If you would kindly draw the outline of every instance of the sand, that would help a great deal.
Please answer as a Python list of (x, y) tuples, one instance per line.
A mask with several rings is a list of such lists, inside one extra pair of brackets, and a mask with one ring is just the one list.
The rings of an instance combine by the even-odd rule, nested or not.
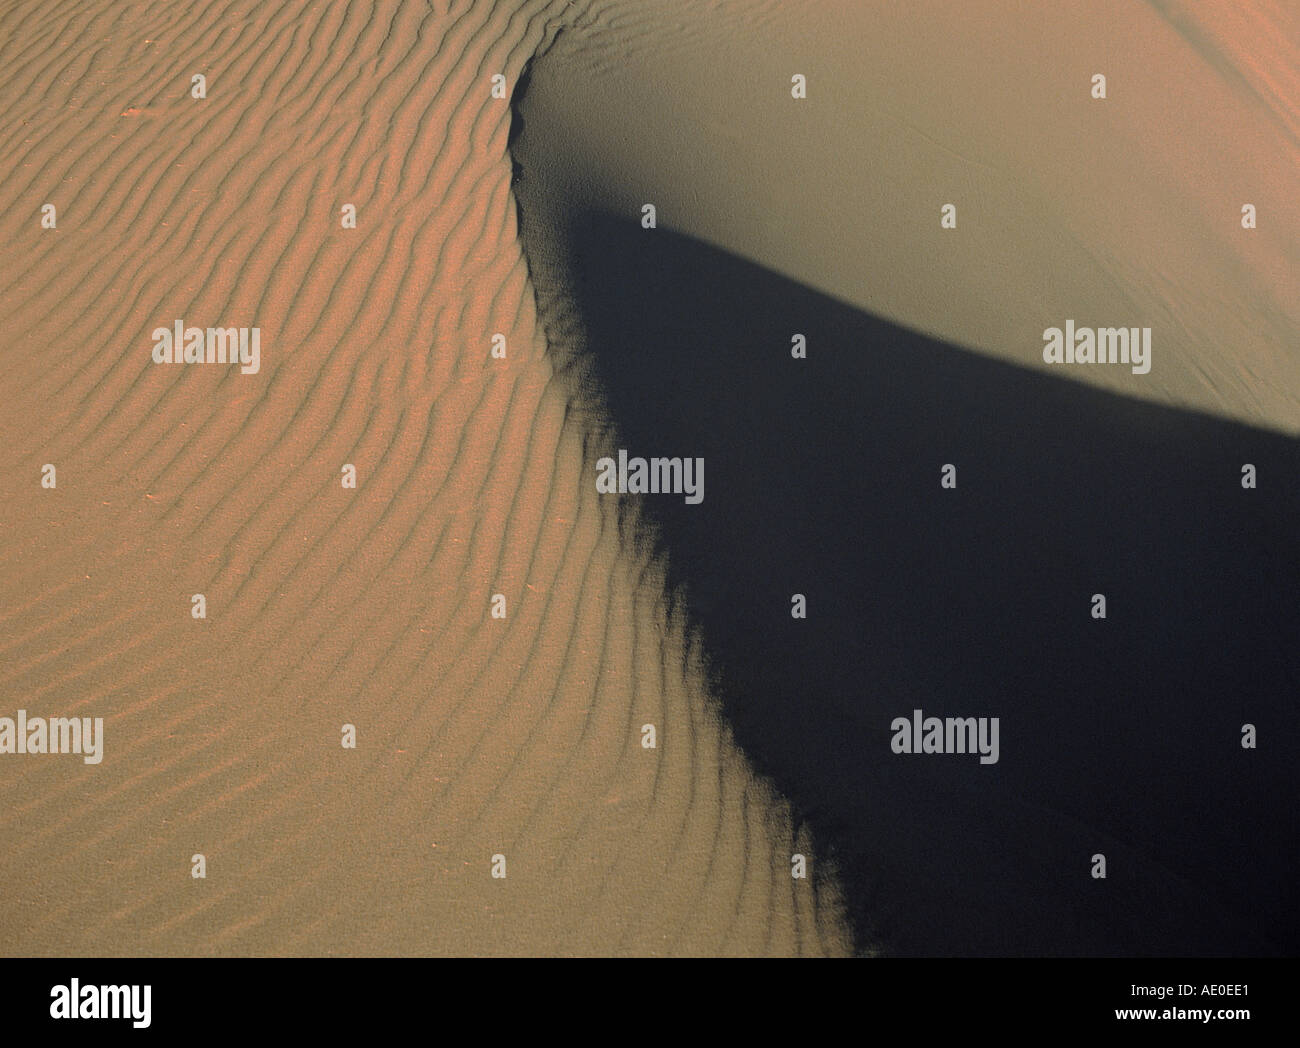
[[(960, 696), (967, 683), (905, 640), (933, 636), (923, 585), (898, 618), (854, 617), (869, 591), (845, 586), (846, 613), (781, 667), (754, 598), (785, 615), (800, 557), (711, 518), (706, 533), (643, 520), (636, 501), (598, 496), (591, 467), (633, 427), (602, 362), (632, 353), (652, 371), (662, 344), (601, 344), (573, 254), (587, 242), (611, 272), (631, 257), (597, 215), (635, 224), (646, 201), (702, 281), (733, 259), (759, 268), (737, 279), (905, 352), (887, 374), (853, 371), (827, 407), (859, 402), (911, 433), (912, 367), (936, 378), (933, 403), (990, 414), (1041, 396), (1027, 429), (1041, 437), (1052, 413), (1104, 421), (1105, 446), (1194, 431), (1196, 449), (1246, 444), (1277, 472), (1291, 467), (1299, 424), (1296, 20), (1280, 0), (1248, 4), (687, 3), (674, 0), (385, 0), (120, 4), (7, 0), (0, 8), (0, 317), (2, 715), (104, 717), (103, 763), (66, 755), (0, 755), (0, 951), (8, 955), (833, 955), (875, 952), (1240, 952), (1277, 946), (1233, 938), (1232, 888), (1144, 844), (1187, 799), (1179, 781), (1126, 823), (1090, 809), (1084, 758), (1036, 797), (1037, 765), (976, 785), (894, 780), (859, 756), (822, 754), (799, 725), (848, 708), (808, 709), (820, 680), (866, 698), (865, 740), (913, 696)], [(688, 322), (663, 360), (714, 397), (683, 399), (725, 463), (796, 388), (758, 371), (741, 407)], [(910, 565), (947, 540), (919, 527), (900, 485), (889, 498), (845, 496), (807, 544), (837, 550), (871, 534), (880, 557), (846, 576), (876, 582), (890, 536), (919, 534)], [(1052, 368), (1041, 359), (1044, 327), (1153, 325), (1153, 370)], [(152, 331), (183, 324), (261, 329), (259, 369), (153, 363)], [(1133, 862), (1138, 886), (1103, 912), (1072, 902), (1062, 869), (1099, 846)], [(1290, 843), (1270, 865), (1253, 821), (1234, 860), (1259, 871), (1260, 924), (1277, 926)], [(1277, 553), (1295, 498), (1264, 503), (1244, 542)], [(1273, 764), (1222, 797), (1225, 809), (1285, 786)], [(733, 723), (788, 743), (788, 763), (737, 741)], [(953, 841), (987, 856), (981, 833), (1010, 847), (969, 876)], [(813, 500), (837, 455), (832, 446), (803, 475)], [(788, 491), (759, 491), (757, 519), (792, 502)], [(1206, 560), (1221, 536), (1206, 529), (1182, 552)], [(929, 818), (952, 831), (947, 845), (909, 829)], [(1178, 938), (1197, 911), (1217, 939)], [(1011, 561), (1000, 581), (1037, 578), (1032, 562)], [(1213, 856), (1223, 812), (1200, 812)], [(1170, 441), (1152, 460), (1170, 469), (1186, 452)], [(1096, 71), (1108, 74), (1108, 99), (1088, 97)], [(790, 98), (793, 73), (808, 76), (808, 99)], [(1133, 417), (1128, 401), (1181, 412)], [(958, 228), (940, 229), (942, 204), (957, 205)], [(1258, 229), (1240, 228), (1244, 202), (1258, 207)], [(960, 550), (992, 575), (1003, 561)], [(951, 374), (945, 346), (972, 355)], [(773, 592), (729, 592), (759, 577)]]
[[(657, 18), (662, 5), (645, 0), (619, 5), (608, 26), (564, 34), (535, 71), (522, 104), (525, 213), (559, 215), (594, 209), (639, 219), (642, 204), (655, 203), (659, 222), (882, 318), (991, 358), (1044, 372), (1042, 331), (1072, 318), (1081, 326), (1154, 326), (1153, 371), (1139, 376), (1119, 367), (1069, 370), (1068, 379), (1155, 403), (1182, 406), (1292, 434), (1300, 433), (1300, 309), (1294, 287), (1300, 249), (1300, 210), (1296, 209), (1298, 20), (1287, 3), (983, 2), (694, 4), (689, 18)], [(1091, 98), (1092, 74), (1107, 75), (1107, 99)], [(1256, 205), (1257, 229), (1241, 228), (1242, 204)], [(956, 205), (956, 229), (940, 228), (941, 207)], [(791, 99), (794, 74), (806, 77), (806, 99)]]
[[(588, 347), (581, 369), (619, 424), (618, 445), (703, 455), (713, 486), (699, 511), (648, 498), (718, 674), (725, 712), (748, 756), (810, 820), (837, 859), (855, 933), (893, 955), (1294, 955), (1300, 927), (1291, 887), (1300, 850), (1290, 807), (1300, 735), (1295, 713), (1300, 447), (1296, 81), (1300, 23), (1284, 4), (860, 3), (694, 5), (690, 18), (664, 19), (657, 3), (626, 4), (587, 31), (565, 32), (531, 70), (515, 144), (525, 246), (550, 330)], [(891, 753), (890, 725), (916, 712), (1001, 719), (1000, 761)], [(1047, 364), (1043, 331), (1063, 327), (1149, 327), (1152, 367)], [(808, 621), (791, 623), (790, 594), (807, 596)], [(1088, 613), (1098, 591), (1111, 602), (1105, 623)], [(1272, 741), (1243, 749), (1245, 724)], [(1092, 97), (1092, 74), (1107, 76), (1106, 98)], [(791, 358), (793, 334), (806, 338), (806, 359)], [(1241, 486), (1246, 463), (1269, 483)], [(1255, 206), (1258, 227), (1243, 228), (1243, 204)], [(806, 77), (806, 99), (792, 97), (793, 75)]]
[[(715, 712), (696, 651), (667, 601), (661, 572), (618, 525), (633, 510), (597, 496), (587, 478), (583, 416), (553, 369), (518, 239), (509, 154), (510, 100), (491, 97), (497, 71), (513, 91), (527, 60), (579, 14), (568, 3), (247, 3), (6, 4), (0, 14), (4, 157), (0, 165), (7, 262), (0, 283), (2, 398), (4, 694), (34, 716), (103, 716), (104, 759), (93, 767), (70, 755), (7, 755), (0, 764), (0, 943), (5, 954), (819, 954), (850, 949), (831, 880), (775, 793), (751, 773)], [(260, 371), (152, 363), (151, 330), (180, 318), (188, 325), (260, 327)], [(812, 876), (793, 880), (790, 855), (807, 851)], [(506, 335), (506, 360), (490, 358), (493, 334)], [(57, 206), (57, 228), (40, 228), (44, 203)], [(206, 75), (206, 99), (191, 98), (192, 74)], [(642, 724), (655, 725), (658, 748), (642, 748)], [(356, 229), (341, 228), (341, 207), (356, 205)], [(43, 464), (55, 464), (57, 488), (41, 488)], [(342, 725), (356, 726), (356, 750), (342, 748)], [(344, 464), (356, 466), (356, 489), (341, 486)], [(489, 614), (496, 593), (507, 598), (505, 619)], [(201, 592), (207, 618), (190, 615)]]

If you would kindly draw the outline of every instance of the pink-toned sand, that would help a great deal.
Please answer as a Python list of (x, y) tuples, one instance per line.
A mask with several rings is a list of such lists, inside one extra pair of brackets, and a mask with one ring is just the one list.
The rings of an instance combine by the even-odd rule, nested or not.
[[(144, 3), (9, 0), (0, 5), (0, 494), (0, 715), (103, 717), (104, 759), (0, 753), (0, 952), (7, 954), (827, 954), (853, 949), (833, 871), (733, 744), (709, 696), (702, 655), (668, 605), (663, 575), (590, 481), (603, 421), (561, 369), (575, 351), (539, 312), (522, 250), (508, 144), (512, 93), (531, 56), (553, 47), (525, 102), (555, 134), (553, 161), (525, 173), (554, 215), (569, 201), (629, 211), (653, 199), (661, 221), (884, 317), (1031, 368), (1048, 324), (1153, 324), (1163, 332), (1150, 376), (1103, 368), (1070, 376), (1130, 394), (1299, 433), (1296, 19), (1285, 3), (827, 3), (526, 0)], [(261, 328), (261, 370), (153, 364), (151, 331), (185, 324)], [(792, 104), (790, 74), (808, 75), (809, 99)], [(1092, 73), (1108, 74), (1108, 100), (1087, 97)], [(940, 230), (939, 207), (957, 204), (958, 230)], [(809, 856), (810, 878), (790, 877), (792, 853)], [(1244, 202), (1257, 205), (1259, 229), (1239, 227)], [(357, 229), (340, 227), (343, 205), (356, 205)], [(207, 98), (190, 97), (192, 75), (207, 77)], [(342, 725), (356, 725), (357, 749), (341, 747)]]
[[(712, 708), (696, 653), (666, 609), (661, 573), (620, 536), (617, 507), (589, 483), (582, 414), (554, 373), (518, 241), (507, 141), (511, 102), (491, 97), (495, 72), (513, 89), (528, 59), (583, 13), (564, 3), (31, 3), (0, 7), (0, 207), (6, 239), (0, 285), (2, 635), (5, 714), (104, 717), (104, 760), (92, 767), (74, 755), (0, 755), (0, 950), (8, 954), (174, 954), (823, 953), (847, 948), (832, 887), (780, 802), (746, 767)], [(261, 328), (260, 371), (152, 363), (152, 330), (184, 324)], [(790, 855), (803, 850), (819, 876), (793, 880)], [(507, 336), (506, 360), (489, 357), (494, 333)], [(357, 229), (341, 228), (340, 208), (356, 204)], [(57, 229), (40, 227), (44, 203), (57, 206)], [(206, 99), (190, 97), (194, 73), (207, 76)], [(342, 725), (356, 725), (357, 749), (342, 748)], [(642, 748), (642, 725), (655, 725), (658, 748)], [(55, 464), (57, 488), (41, 487), (43, 464)], [(206, 596), (206, 620), (190, 617), (196, 593)], [(506, 619), (489, 615), (496, 593), (506, 596)], [(344, 464), (356, 466), (356, 490), (341, 486)], [(206, 856), (206, 879), (191, 877), (194, 855)], [(492, 877), (493, 855), (506, 856), (506, 878)]]

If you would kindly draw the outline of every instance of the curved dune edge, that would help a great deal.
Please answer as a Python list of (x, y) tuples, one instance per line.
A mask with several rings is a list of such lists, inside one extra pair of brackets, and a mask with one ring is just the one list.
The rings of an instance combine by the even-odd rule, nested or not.
[[(529, 261), (550, 332), (582, 328), (575, 300), (606, 314), (592, 332), (647, 330), (636, 346), (600, 347), (614, 374), (637, 373), (622, 361), (659, 361), (622, 385), (622, 407), (641, 430), (703, 453), (716, 433), (743, 433), (731, 465), (750, 485), (713, 506), (712, 527), (678, 524), (677, 533), (716, 537), (753, 578), (769, 578), (823, 541), (870, 546), (872, 517), (886, 552), (922, 576), (931, 559), (923, 543), (893, 542), (891, 524), (950, 545), (957, 517), (899, 511), (914, 478), (957, 455), (987, 464), (1024, 463), (1035, 486), (1064, 462), (1095, 460), (1101, 471), (1149, 467), (1181, 420), (1150, 402), (1289, 434), (1300, 432), (1300, 321), (1293, 286), (1300, 214), (1294, 205), (1296, 18), (1286, 6), (1108, 0), (1048, 5), (853, 2), (701, 4), (688, 21), (656, 20), (657, 0), (627, 0), (614, 19), (563, 35), (532, 69), (515, 148)], [(899, 592), (931, 593), (864, 557), (857, 572), (833, 547), (789, 570), (800, 590), (828, 562), (822, 594), (868, 594), (876, 615), (836, 615), (847, 643), (798, 664), (771, 686), (770, 710), (824, 669), (840, 676), (809, 709), (838, 711), (798, 741), (763, 752), (764, 723), (741, 737), (798, 801), (845, 839), (872, 843), (845, 862), (846, 883), (892, 951), (960, 954), (1270, 951), (1286, 932), (1212, 916), (1269, 897), (1280, 915), (1286, 865), (1256, 835), (1221, 852), (1260, 880), (1262, 892), (1217, 887), (1196, 906), (1188, 886), (1217, 882), (1194, 864), (1147, 869), (1147, 891), (1085, 919), (1055, 860), (1107, 820), (1048, 826), (1095, 769), (1057, 776), (1055, 796), (1068, 798), (1048, 820), (1051, 774), (1021, 774), (1019, 795), (980, 783), (963, 803), (935, 802), (949, 822), (926, 817), (925, 779), (899, 777), (896, 792), (856, 769), (889, 763), (853, 746), (890, 722), (889, 698), (926, 679), (927, 647), (887, 671), (874, 671), (901, 628)], [(1086, 324), (1144, 324), (1156, 329), (1153, 369), (1047, 367), (1040, 332), (1071, 317)], [(1051, 578), (1086, 560), (1100, 577), (1125, 557), (1080, 555), (1067, 521), (1048, 542), (992, 512), (960, 520), (1008, 539), (1016, 583), (972, 590), (1023, 612), (1033, 600), (1018, 565), (1039, 563)], [(1283, 577), (1291, 563), (1273, 528), (1288, 519), (1294, 447), (1223, 426), (1216, 441), (1185, 442), (1183, 458), (1212, 475), (1218, 453), (1279, 456), (1268, 471), (1284, 494), (1239, 534), (1250, 548), (1275, 550)], [(1020, 753), (1062, 736), (1035, 714), (1065, 704), (1047, 674), (1036, 689), (1020, 652), (992, 630), (994, 646), (970, 652), (972, 670), (992, 651), (1005, 668), (1006, 698), (1022, 698)], [(1116, 417), (1084, 409), (1043, 424), (1046, 385), (1100, 387), (1136, 425), (1116, 428), (1139, 439), (1103, 446)], [(937, 458), (909, 470), (905, 497), (859, 477), (854, 465), (884, 462), (912, 442)], [(1167, 545), (1153, 509), (1168, 492), (1196, 489), (1160, 466), (1160, 497), (1095, 501), (1130, 508), (1153, 544)], [(814, 506), (841, 484), (865, 493), (850, 512), (818, 514), (815, 536), (772, 505)], [(946, 344), (891, 338), (881, 323), (850, 326), (843, 311), (816, 309), (806, 288)], [(770, 634), (767, 660), (736, 641), (728, 653), (758, 681), (791, 653)], [(958, 654), (933, 699), (969, 711), (966, 674)], [(1161, 849), (1168, 820), (1125, 818), (1130, 843)], [(823, 787), (804, 790), (838, 737), (853, 741)], [(1194, 539), (1176, 569), (1184, 579), (1220, 562)], [(764, 606), (762, 586), (712, 594), (726, 608)], [(976, 354), (1037, 374), (1031, 384), (1004, 367), (981, 383)], [(1169, 602), (1154, 619), (1171, 636), (1193, 619)], [(682, 404), (731, 404), (703, 428)], [(1255, 636), (1266, 658), (1272, 632), (1239, 624), (1224, 639)], [(786, 356), (792, 332), (807, 332), (807, 363)], [(835, 466), (801, 489), (790, 482), (829, 457)], [(932, 642), (940, 614), (922, 613), (914, 634)], [(1273, 794), (1272, 782), (1239, 776), (1242, 793)], [(955, 200), (959, 226), (940, 228), (940, 205)], [(1252, 704), (1275, 702), (1261, 667)], [(1090, 98), (1090, 76), (1108, 75), (1108, 99)], [(1117, 664), (1139, 668), (1152, 652), (1120, 651)], [(1040, 459), (1011, 450), (1050, 434)], [(1197, 725), (1189, 696), (1175, 689), (1184, 724)], [(1259, 207), (1259, 228), (1241, 226), (1243, 201)], [(629, 289), (626, 307), (603, 308), (620, 281)], [(790, 97), (794, 72), (807, 74), (807, 99)], [(981, 877), (962, 855), (997, 856)], [(654, 232), (639, 224), (646, 202), (658, 208)], [(980, 572), (948, 565), (961, 588)], [(997, 704), (1004, 696), (974, 683), (969, 692)], [(838, 385), (847, 395), (831, 402), (811, 395)], [(1244, 605), (1268, 608), (1267, 586)], [(858, 869), (873, 878), (868, 892), (852, 882)], [(795, 448), (783, 471), (773, 448)], [(1077, 435), (1077, 446), (1056, 446), (1056, 433)], [(871, 366), (844, 367), (858, 348)], [(784, 549), (762, 560), (771, 534)], [(1042, 525), (1045, 501), (1024, 517)], [(730, 352), (700, 352), (713, 338)]]
[[(852, 949), (834, 881), (778, 799), (737, 753), (708, 696), (702, 661), (664, 595), (663, 575), (588, 482), (591, 417), (555, 373), (518, 242), (508, 146), (510, 103), (489, 96), (494, 71), (514, 85), (528, 59), (582, 10), (557, 2), (93, 5), (25, 1), (1, 9), (0, 210), (14, 265), (0, 273), (4, 517), (1, 530), (4, 715), (104, 717), (105, 757), (94, 767), (71, 755), (0, 757), (0, 939), (7, 954), (828, 954)], [(190, 324), (261, 327), (261, 371), (151, 364), (150, 332), (181, 318)], [(808, 852), (814, 876), (792, 880), (789, 856)], [(339, 228), (342, 204), (357, 204), (358, 229)], [(495, 332), (507, 335), (507, 361), (487, 356)], [(358, 750), (340, 747), (341, 724), (357, 725)], [(658, 750), (639, 747), (643, 723), (657, 725)], [(189, 97), (191, 74), (207, 76), (207, 99)], [(508, 619), (489, 617), (492, 594), (507, 596)], [(57, 205), (58, 229), (40, 229), (44, 203)], [(189, 616), (192, 594), (206, 595), (207, 620)], [(356, 464), (357, 490), (340, 487), (343, 464)], [(192, 854), (206, 855), (207, 879), (190, 877)], [(57, 489), (40, 487), (43, 464), (57, 466)], [(496, 853), (507, 856), (507, 878), (489, 876)]]
[[(592, 28), (563, 35), (537, 69), (522, 106), (524, 130), (517, 148), (534, 180), (523, 187), (531, 213), (600, 210), (637, 220), (644, 202), (656, 204), (659, 227), (683, 233), (891, 322), (994, 359), (1144, 401), (1195, 410), (1293, 436), (1300, 433), (1300, 315), (1294, 290), (1300, 223), (1295, 194), (1300, 17), (1278, 0), (1247, 4), (1153, 0), (1080, 0), (1051, 4), (745, 0), (694, 7), (689, 18), (661, 19), (659, 0), (620, 0)], [(1071, 318), (1081, 327), (1152, 327), (1154, 345), (1148, 374), (1119, 367), (1064, 367), (1045, 363), (1043, 332)], [(792, 74), (806, 76), (806, 99), (791, 99)], [(1092, 76), (1107, 76), (1107, 98), (1091, 97)], [(1242, 228), (1242, 206), (1257, 209), (1257, 227)], [(940, 227), (944, 205), (954, 207), (955, 228)]]

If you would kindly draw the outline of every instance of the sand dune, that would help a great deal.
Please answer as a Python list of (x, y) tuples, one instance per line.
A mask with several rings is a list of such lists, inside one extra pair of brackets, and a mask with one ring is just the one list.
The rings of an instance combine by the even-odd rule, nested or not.
[[(1294, 940), (1294, 834), (1275, 834), (1294, 750), (1294, 478), (1300, 417), (1295, 19), (1286, 4), (835, 2), (612, 0), (217, 0), (195, 3), (0, 1), (0, 316), (0, 566), (0, 716), (104, 718), (104, 756), (0, 754), (0, 951), (9, 954), (699, 954), (1284, 952)], [(957, 698), (1005, 704), (1011, 726), (1005, 761), (985, 777), (878, 760), (893, 712)], [(709, 511), (690, 516), (596, 493), (592, 464), (626, 434), (683, 442), (638, 451), (710, 457)], [(1155, 329), (1153, 369), (1056, 370), (1042, 360), (1042, 330), (1067, 320)], [(1036, 631), (1109, 571), (1150, 645)], [(155, 363), (159, 329), (185, 328), (258, 330), (257, 363)], [(956, 446), (990, 486), (953, 510), (915, 487)], [(1208, 744), (1250, 715), (1273, 734), (1248, 771)], [(781, 365), (793, 325), (811, 327), (811, 368), (796, 381), (761, 355), (770, 336)], [(792, 640), (787, 599), (815, 585), (836, 614)], [(1117, 860), (1110, 892), (1080, 893), (1072, 864), (1100, 846)], [(1268, 481), (1245, 508), (1215, 485), (1247, 454)], [(659, 208), (654, 250), (636, 248), (644, 203)], [(1127, 746), (1133, 717), (1155, 755)], [(1108, 75), (1107, 100), (1088, 96), (1095, 72)]]
[[(518, 238), (509, 153), (510, 103), (490, 93), (497, 72), (512, 92), (530, 57), (591, 13), (567, 2), (47, 4), (29, 0), (0, 9), (0, 205), (7, 241), (0, 280), (3, 466), (3, 677), (10, 715), (104, 717), (104, 759), (94, 767), (71, 755), (6, 755), (0, 763), (0, 946), (7, 954), (698, 953), (821, 954), (850, 948), (832, 878), (781, 802), (740, 757), (708, 694), (700, 656), (666, 598), (662, 572), (634, 542), (628, 507), (598, 497), (586, 478), (593, 419), (554, 370), (566, 348), (543, 335)], [(260, 328), (260, 368), (153, 363), (151, 331), (184, 325)], [(790, 878), (790, 854), (802, 850), (813, 860), (809, 880)], [(340, 746), (344, 723), (357, 726), (357, 749)], [(645, 723), (657, 726), (658, 749), (641, 748)], [(507, 359), (490, 358), (495, 333), (506, 335)], [(207, 619), (191, 618), (191, 597), (205, 595)], [(206, 880), (190, 876), (195, 853), (207, 857)], [(57, 228), (41, 228), (44, 204), (57, 208)], [(206, 76), (206, 98), (191, 97), (192, 75)], [(496, 593), (508, 601), (504, 621), (489, 614)], [(345, 204), (356, 205), (356, 229), (340, 226)], [(40, 485), (45, 463), (57, 467), (55, 489)], [(490, 876), (495, 854), (506, 856), (506, 879)], [(345, 463), (357, 470), (356, 489), (341, 486)]]
[[(1300, 488), (1300, 400), (1295, 111), (1300, 25), (1288, 4), (936, 2), (694, 5), (690, 19), (654, 19), (655, 0), (643, 0), (560, 38), (532, 67), (515, 144), (525, 245), (548, 327), (591, 352), (575, 369), (608, 400), (623, 446), (687, 449), (710, 463), (711, 493), (701, 508), (650, 500), (740, 744), (834, 848), (855, 931), (895, 955), (1294, 955), (1300, 932), (1291, 886), (1300, 852), (1290, 801), (1296, 790)], [(1005, 745), (997, 764), (890, 752), (890, 723), (919, 709), (943, 716), (999, 716)], [(1042, 332), (1070, 321), (1081, 328), (1136, 325), (1152, 331), (1151, 368), (1048, 364)], [(1268, 725), (1270, 749), (1242, 749), (1244, 724)], [(1101, 591), (1113, 604), (1105, 627), (1088, 617), (1087, 599)], [(1093, 879), (1086, 864), (1097, 853), (1111, 861), (1107, 880)], [(791, 622), (790, 594), (807, 596), (808, 621)], [(963, 478), (948, 492), (939, 486), (945, 462)], [(1270, 482), (1244, 490), (1244, 462)], [(805, 335), (807, 358), (791, 358), (793, 333)], [(1107, 97), (1092, 98), (1093, 74), (1107, 76)], [(1257, 229), (1242, 227), (1244, 203), (1256, 207)], [(794, 74), (806, 76), (806, 99), (792, 96)]]

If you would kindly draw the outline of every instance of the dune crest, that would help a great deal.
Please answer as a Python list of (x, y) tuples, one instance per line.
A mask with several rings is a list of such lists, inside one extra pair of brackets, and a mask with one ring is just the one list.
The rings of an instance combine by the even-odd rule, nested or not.
[[(1100, 367), (1072, 372), (1078, 382), (1153, 403), (1197, 410), (1292, 435), (1300, 433), (1300, 357), (1294, 352), (1300, 321), (1294, 290), (1300, 220), (1293, 193), (1300, 152), (1294, 130), (1300, 23), (1292, 5), (1128, 0), (1023, 5), (811, 0), (776, 5), (762, 0), (695, 6), (689, 19), (656, 18), (658, 0), (624, 0), (592, 30), (565, 34), (538, 66), (523, 104), (522, 152), (537, 178), (520, 186), (532, 213), (596, 210), (634, 216), (647, 200), (657, 205), (659, 226), (691, 236), (917, 332), (1020, 366), (1043, 371), (1042, 331), (1070, 317), (1088, 327), (1152, 326), (1155, 359), (1148, 375)], [(1108, 96), (1092, 98), (1092, 77), (1106, 76)], [(1241, 225), (1247, 203), (1258, 215), (1254, 229)], [(793, 77), (802, 76), (804, 97), (793, 98)]]

